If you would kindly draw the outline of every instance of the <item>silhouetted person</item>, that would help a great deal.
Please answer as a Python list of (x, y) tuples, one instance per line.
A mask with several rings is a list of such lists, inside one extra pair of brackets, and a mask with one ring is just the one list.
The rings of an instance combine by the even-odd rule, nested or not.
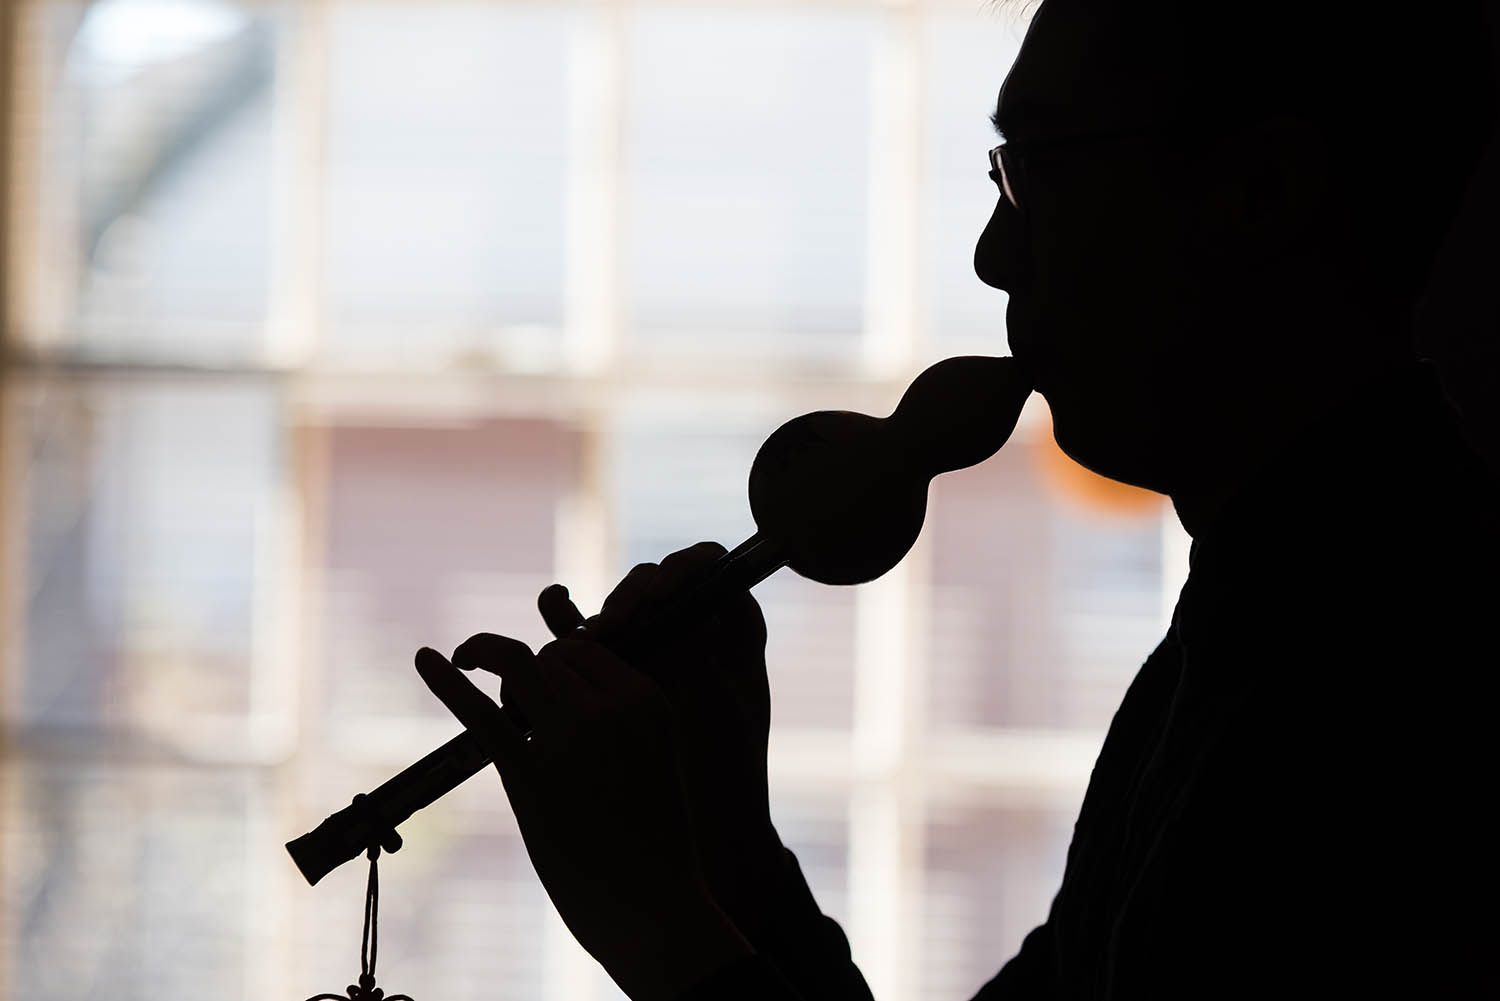
[[(1494, 126), (1494, 93), (1485, 20), (1479, 3), (1250, 5), (1202, 0), (1045, 0), (999, 98), (994, 177), (1003, 190), (974, 255), (979, 277), (1008, 293), (1010, 346), (1050, 405), (1059, 446), (1104, 476), (1169, 494), (1193, 541), (1190, 572), (1169, 631), (1129, 687), (1094, 768), (1052, 910), (978, 996), (982, 999), (1500, 997), (1500, 839), (1488, 817), (1496, 789), (1495, 721), (1500, 557), (1495, 480), (1470, 447), (1432, 369), (1412, 351), (1410, 317), (1433, 256)], [(768, 817), (764, 753), (769, 714), (760, 612), (749, 597), (651, 664), (625, 665), (586, 640), (563, 638), (534, 657), (519, 643), (483, 634), (458, 648), (453, 663), (504, 674), (504, 695), (537, 723), (534, 746), (523, 746), (480, 694), (430, 650), (419, 656), (424, 678), (464, 722), (491, 741), (536, 869), (570, 928), (635, 999), (869, 998), (841, 928), (821, 913)], [(604, 607), (607, 618), (722, 551), (706, 544), (634, 570)], [(539, 602), (553, 632), (567, 637), (582, 616), (554, 587)]]

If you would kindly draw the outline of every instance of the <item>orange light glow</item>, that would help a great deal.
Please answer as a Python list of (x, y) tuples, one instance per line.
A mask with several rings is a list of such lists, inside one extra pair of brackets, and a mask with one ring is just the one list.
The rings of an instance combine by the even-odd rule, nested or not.
[(1038, 435), (1035, 453), (1043, 480), (1055, 494), (1087, 510), (1117, 516), (1144, 516), (1157, 513), (1166, 499), (1164, 495), (1107, 478), (1091, 471), (1066, 455), (1056, 443), (1049, 420), (1047, 432)]

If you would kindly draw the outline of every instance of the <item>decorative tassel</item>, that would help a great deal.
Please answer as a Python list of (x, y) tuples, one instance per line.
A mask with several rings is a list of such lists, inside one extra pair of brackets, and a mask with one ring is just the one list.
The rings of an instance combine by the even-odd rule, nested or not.
[[(393, 829), (381, 833), (368, 848), (366, 854), (370, 864), (365, 903), (364, 923), (361, 950), (361, 972), (358, 983), (346, 986), (347, 997), (326, 993), (313, 996), (306, 1001), (414, 1001), (409, 995), (402, 994), (385, 997), (382, 989), (376, 986), (375, 970), (378, 941), (378, 905), (379, 891), (377, 862), (383, 843), (389, 851), (395, 852), (401, 846), (401, 839)], [(354, 798), (355, 805), (360, 805), (366, 796), (362, 793)]]

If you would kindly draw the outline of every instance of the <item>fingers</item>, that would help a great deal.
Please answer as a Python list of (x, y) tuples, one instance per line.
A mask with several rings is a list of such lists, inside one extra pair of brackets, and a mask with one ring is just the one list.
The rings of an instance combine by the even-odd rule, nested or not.
[(633, 699), (651, 684), (645, 676), (599, 643), (580, 638), (564, 638), (548, 643), (538, 654), (538, 660), (544, 662), (549, 677), (575, 678), (579, 684), (587, 685), (597, 693), (620, 699)]
[(624, 621), (639, 608), (688, 579), (700, 573), (727, 552), (718, 542), (705, 541), (670, 554), (658, 564), (642, 563), (632, 568), (606, 599), (599, 617), (607, 622)]
[(455, 649), (452, 661), (453, 665), (464, 670), (481, 670), (504, 677), (512, 673), (518, 677), (524, 674), (535, 674), (527, 669), (534, 657), (528, 645), (514, 638), (488, 633), (478, 633), (466, 640)]
[(503, 768), (520, 759), (525, 746), (521, 731), (499, 706), (475, 686), (469, 679), (438, 652), (425, 647), (416, 653), (415, 665), (419, 674), (429, 689), (474, 737), (479, 740), (493, 759)]
[(661, 561), (662, 570), (669, 574), (683, 574), (708, 565), (727, 553), (726, 548), (716, 541), (703, 541), (670, 554)]
[(604, 623), (616, 623), (626, 619), (658, 590), (660, 585), (660, 567), (654, 563), (640, 563), (630, 570), (605, 599), (597, 619)]
[(570, 598), (568, 590), (564, 585), (554, 584), (542, 590), (538, 598), (538, 608), (546, 625), (554, 637), (561, 638), (570, 634), (584, 621), (584, 617)]
[(516, 711), (515, 719), (518, 725), (527, 728), (547, 714), (554, 699), (554, 694), (541, 675), (534, 655), (526, 644), (513, 638), (482, 632), (471, 637), (456, 648), (453, 655), (453, 665), (464, 670), (480, 670), (500, 677), (502, 681), (500, 693), (501, 701), (507, 708)]

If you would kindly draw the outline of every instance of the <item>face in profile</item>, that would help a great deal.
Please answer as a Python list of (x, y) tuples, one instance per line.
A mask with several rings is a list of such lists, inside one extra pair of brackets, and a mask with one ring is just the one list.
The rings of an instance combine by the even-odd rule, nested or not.
[(1076, 0), (1047, 0), (1035, 15), (1018, 58), (999, 95), (995, 120), (1006, 146), (1006, 186), (976, 246), (975, 269), (981, 280), (1010, 294), (1007, 317), (1009, 345), (1051, 407), (1057, 444), (1077, 461), (1101, 475), (1164, 492), (1169, 487), (1164, 437), (1181, 409), (1179, 388), (1193, 376), (1197, 282), (1193, 273), (1182, 197), (1160, 148), (1170, 124), (1160, 96), (1161, 86), (1145, 77), (1126, 37), (1110, 19), (1090, 13)]

